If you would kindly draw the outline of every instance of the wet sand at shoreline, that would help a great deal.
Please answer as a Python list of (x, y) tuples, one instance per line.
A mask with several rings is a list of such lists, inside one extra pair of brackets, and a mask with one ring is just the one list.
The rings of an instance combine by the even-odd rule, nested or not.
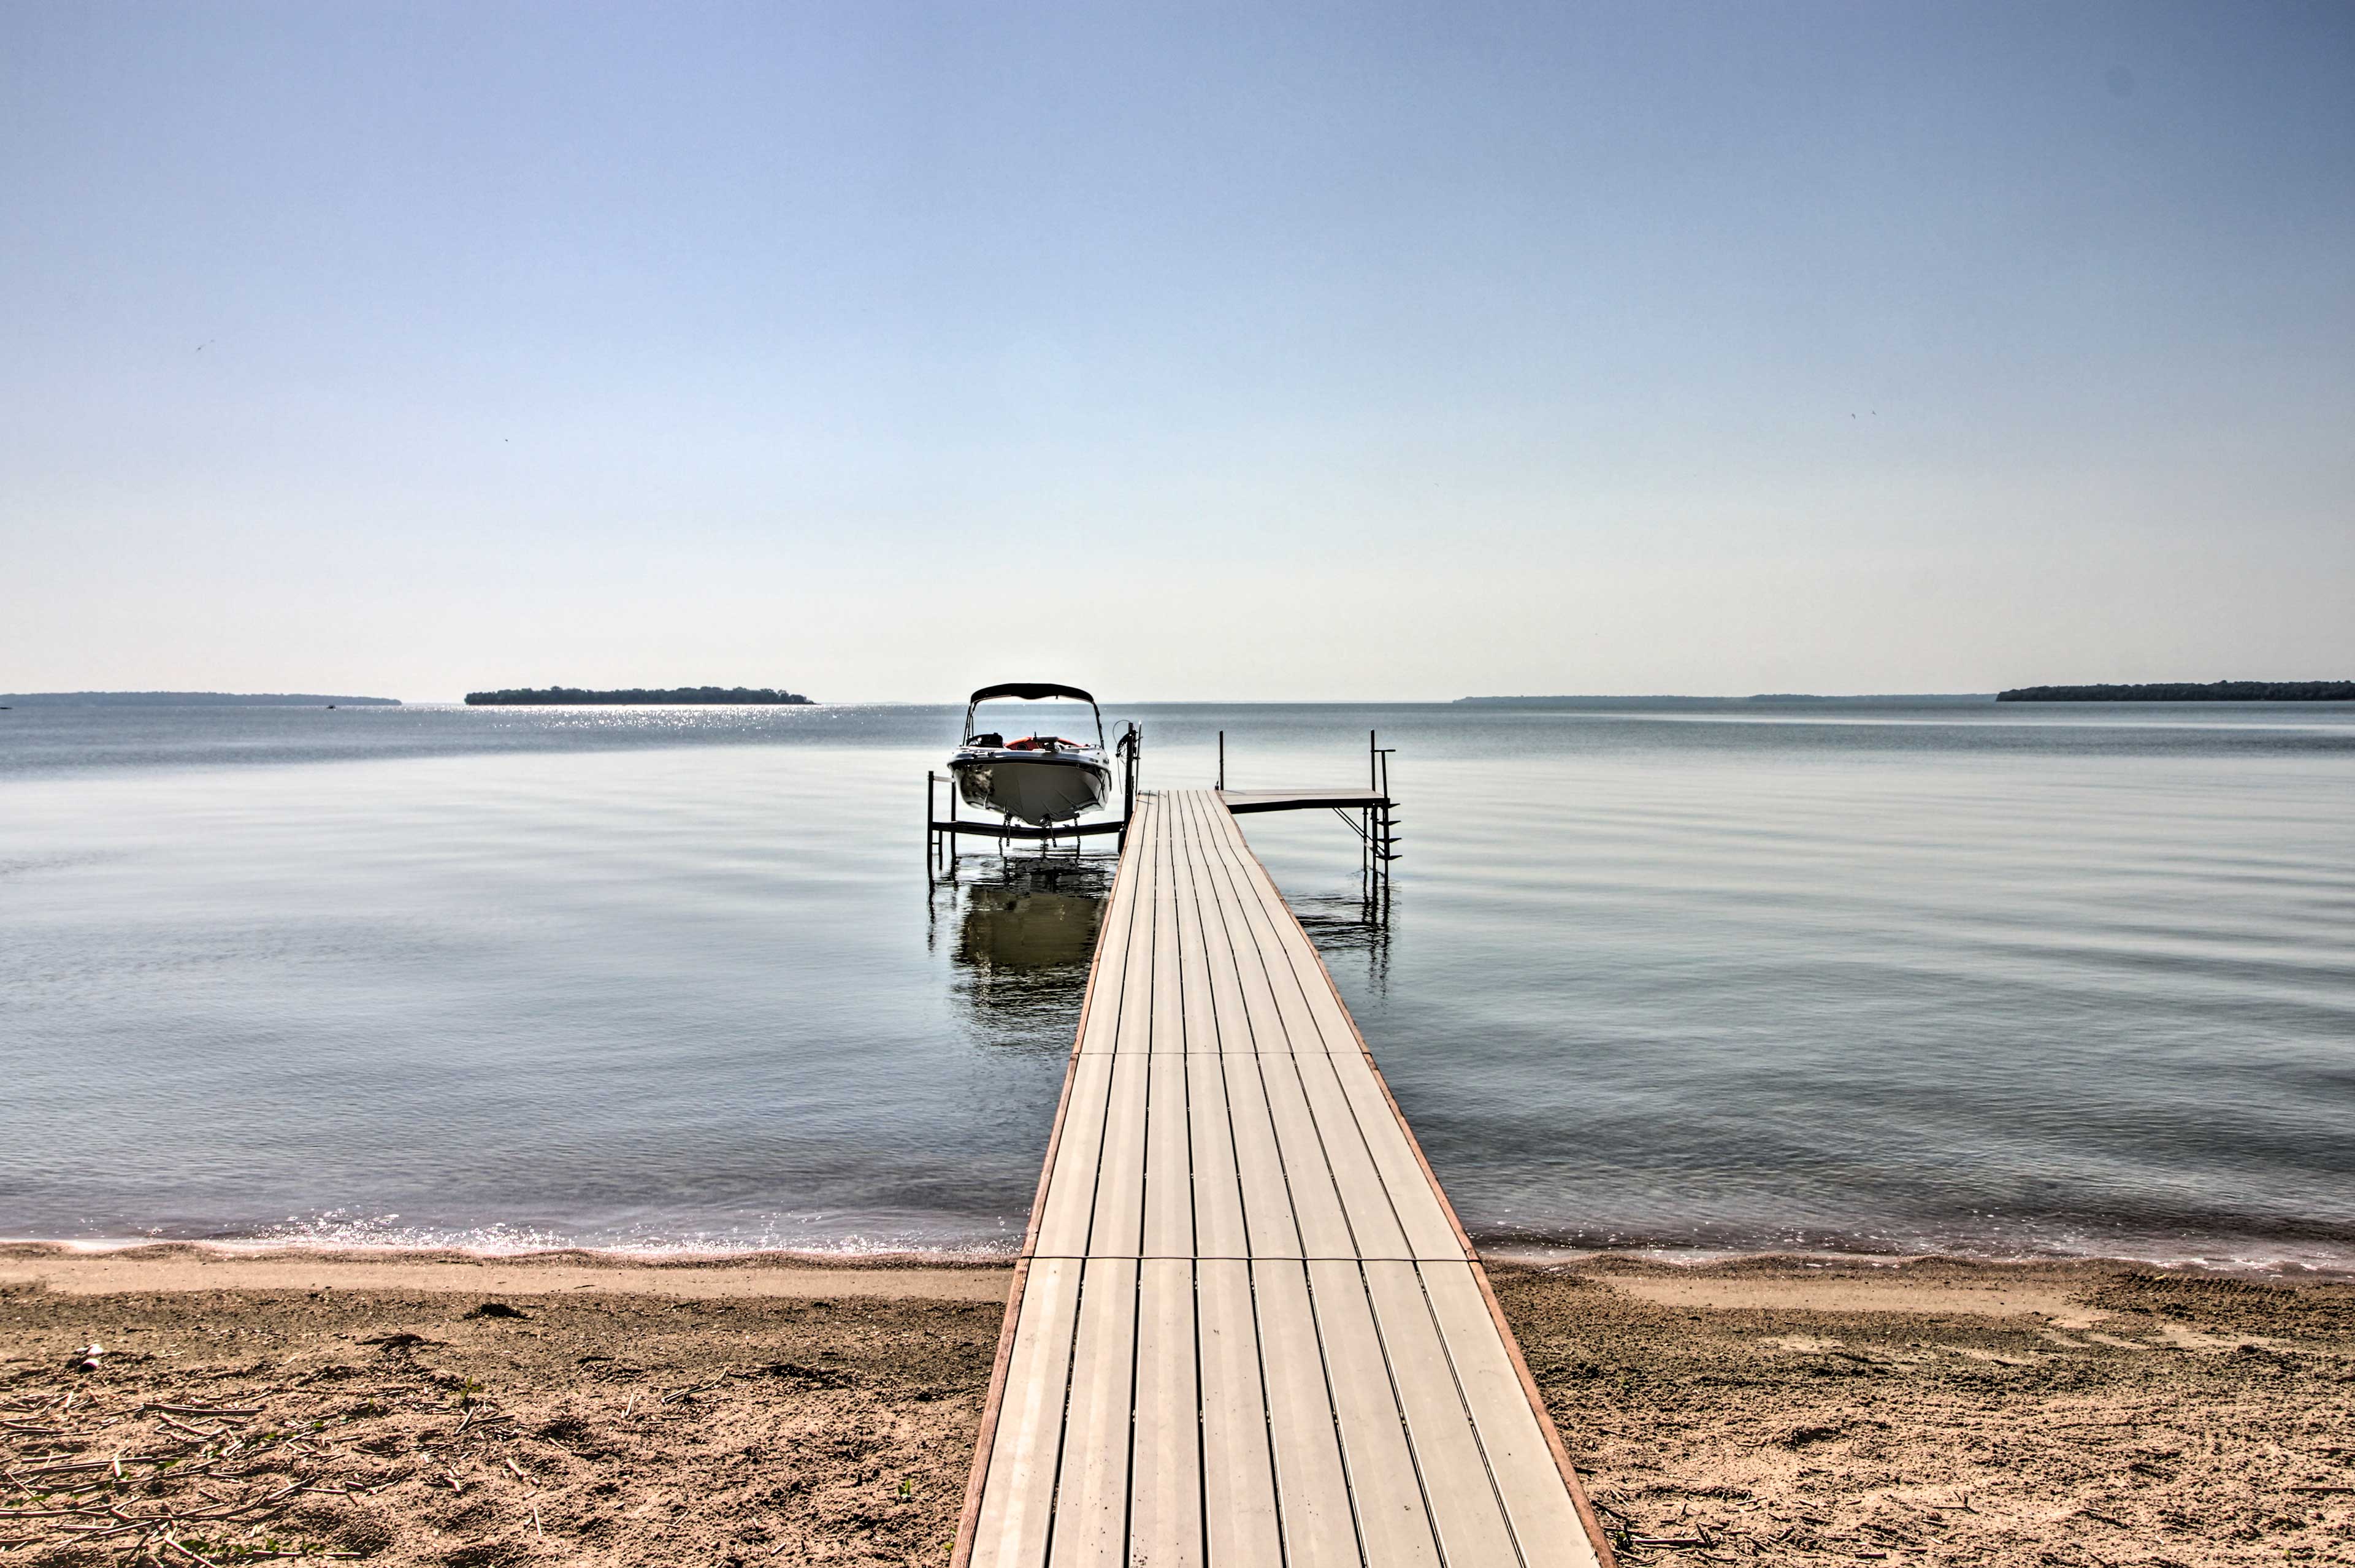
[[(173, 1518), (177, 1546), (216, 1562), (238, 1561), (265, 1539), (295, 1554), (356, 1553), (378, 1564), (944, 1563), (987, 1387), (1008, 1274), (1004, 1264), (765, 1257), (652, 1263), (613, 1256), (262, 1253), (174, 1246), (101, 1251), (0, 1245), (0, 1447), (11, 1467), (0, 1563), (115, 1563), (145, 1540), (155, 1561), (188, 1563), (153, 1526), (101, 1535), (125, 1520)], [(1686, 1267), (1607, 1257), (1556, 1265), (1491, 1264), (1500, 1299), (1625, 1563), (1888, 1561), (2013, 1564), (2355, 1563), (2355, 1285), (2190, 1276), (2114, 1264), (2024, 1265), (1764, 1259)]]
[(667, 1260), (577, 1250), (508, 1255), (445, 1251), (261, 1249), (177, 1243), (72, 1250), (47, 1243), (0, 1243), (0, 1289), (29, 1283), (67, 1295), (108, 1295), (124, 1291), (314, 1290), (557, 1294), (581, 1291), (658, 1292), (687, 1300), (782, 1296), (809, 1298), (879, 1296), (1003, 1303), (1008, 1287), (1005, 1261), (895, 1256), (836, 1258), (820, 1255), (765, 1253)]

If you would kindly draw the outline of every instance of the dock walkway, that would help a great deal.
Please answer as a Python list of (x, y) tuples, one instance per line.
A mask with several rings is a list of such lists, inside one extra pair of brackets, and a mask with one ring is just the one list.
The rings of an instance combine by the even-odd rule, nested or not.
[(1469, 1246), (1313, 948), (1213, 791), (1141, 796), (1101, 930), (1084, 1010), (1013, 1292), (954, 1560), (958, 1568), (1448, 1564), (1460, 1568), (1588, 1568), (1609, 1557)]

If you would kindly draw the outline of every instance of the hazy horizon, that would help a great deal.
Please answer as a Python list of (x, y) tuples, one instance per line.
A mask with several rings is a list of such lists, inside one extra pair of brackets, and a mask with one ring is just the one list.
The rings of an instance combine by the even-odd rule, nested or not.
[[(1093, 693), (1101, 703), (1132, 707), (1402, 707), (1492, 703), (1717, 703), (1721, 702), (1959, 703), (1994, 701), (2001, 693), (1993, 689), (1943, 691), (1785, 691), (1480, 692), (1447, 698), (1401, 698), (1378, 695), (1327, 699), (1231, 699), (1150, 696), (1100, 690)], [(464, 706), (465, 695), (404, 696), (385, 691), (335, 693), (277, 691), (229, 692), (210, 689), (66, 689), (34, 692), (0, 692), (0, 701), (36, 706), (139, 706), (142, 699), (159, 699), (149, 706), (229, 706), (241, 702), (268, 705), (344, 702), (410, 706)], [(954, 707), (966, 702), (966, 693), (887, 698), (805, 694), (802, 703), (756, 704), (751, 706)], [(2346, 698), (2233, 699), (2247, 703), (2346, 703)], [(490, 711), (542, 711), (547, 705), (486, 704)], [(714, 706), (684, 700), (677, 703), (580, 704), (583, 706)], [(2176, 701), (2175, 706), (2212, 706), (2215, 699)], [(722, 682), (685, 683), (678, 690)], [(591, 690), (628, 690), (618, 687), (581, 688)], [(2078, 683), (2037, 683), (2064, 688)]]
[[(1100, 700), (1138, 705), (1326, 706), (1439, 704), (1469, 701), (1733, 701), (1762, 698), (1800, 698), (1841, 701), (1992, 699), (1994, 690), (1942, 692), (1484, 692), (1433, 699), (1373, 696), (1330, 699), (1162, 698), (1094, 693)], [(443, 696), (404, 696), (386, 691), (335, 693), (255, 690), (240, 692), (198, 688), (64, 688), (46, 691), (0, 692), (0, 699), (65, 704), (69, 699), (198, 698), (293, 700), (396, 702), (421, 706), (462, 704), (464, 693)], [(890, 698), (808, 695), (813, 706), (930, 706), (963, 704), (967, 694)], [(619, 691), (626, 687), (582, 688)]]
[(2355, 9), (2329, 3), (1158, 7), (125, 4), (0, 11), (0, 337), (12, 372), (0, 386), (0, 680), (22, 688), (444, 694), (503, 686), (764, 684), (868, 700), (945, 700), (1009, 672), (1208, 701), (1678, 692), (1979, 692), (2028, 684), (2343, 677), (2355, 648)]

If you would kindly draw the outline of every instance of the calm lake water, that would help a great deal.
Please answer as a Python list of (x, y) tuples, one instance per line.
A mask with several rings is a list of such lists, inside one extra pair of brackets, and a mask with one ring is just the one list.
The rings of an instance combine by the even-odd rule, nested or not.
[[(1220, 728), (1238, 787), (1358, 781), (1369, 727), (1393, 746), (1405, 848), (1387, 926), (1365, 923), (1355, 840), (1330, 817), (1247, 818), (1246, 831), (1316, 937), (1466, 1225), (1490, 1246), (1888, 1250), (2355, 1266), (2355, 714), (2345, 707), (1724, 705), (1540, 710), (1447, 707), (1142, 707), (1147, 784), (1207, 784)], [(1008, 1248), (1018, 1240), (1050, 1121), (1110, 865), (964, 856), (954, 885), (927, 884), (922, 780), (954, 739), (955, 709), (827, 707), (799, 709), (24, 709), (0, 720), (0, 1235), (677, 1248)]]

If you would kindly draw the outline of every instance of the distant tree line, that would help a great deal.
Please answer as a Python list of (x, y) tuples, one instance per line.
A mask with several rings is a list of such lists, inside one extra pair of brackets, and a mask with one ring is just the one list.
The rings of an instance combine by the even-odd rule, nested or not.
[(193, 691), (83, 691), (76, 692), (0, 693), (0, 705), (16, 706), (400, 706), (399, 699), (355, 695), (283, 693), (247, 694)]
[(2005, 690), (1998, 694), (1998, 701), (2146, 701), (2149, 702), (2355, 700), (2355, 681), (2259, 682), (2222, 680), (2207, 684), (2189, 683), (2121, 685), (2046, 686)]
[(543, 705), (695, 704), (710, 705), (806, 705), (813, 700), (804, 695), (773, 688), (706, 687), (659, 689), (637, 688), (599, 690), (557, 687), (541, 689), (516, 688), (466, 693), (466, 705)]

